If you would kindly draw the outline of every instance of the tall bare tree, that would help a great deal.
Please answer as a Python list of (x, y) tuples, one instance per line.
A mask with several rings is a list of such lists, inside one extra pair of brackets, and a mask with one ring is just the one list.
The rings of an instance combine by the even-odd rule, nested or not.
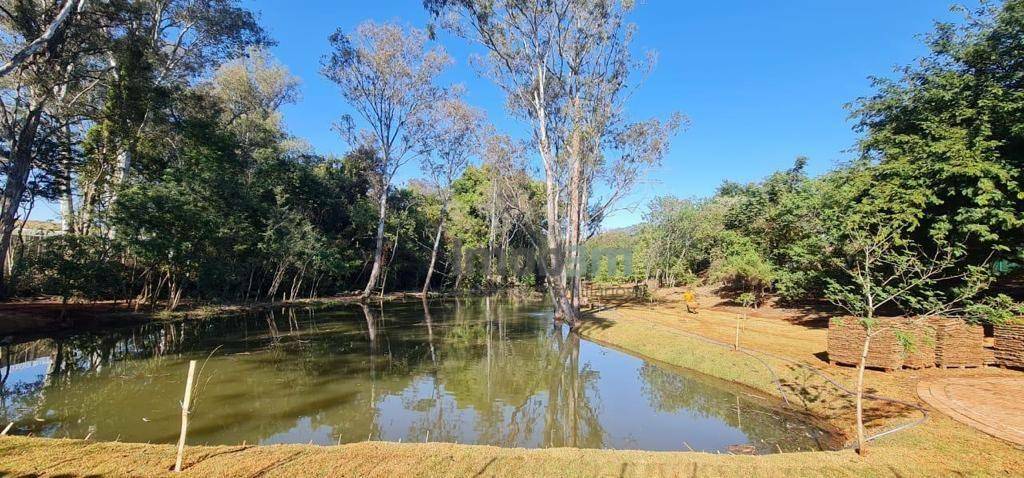
[(338, 85), (344, 98), (366, 124), (367, 129), (357, 130), (352, 116), (344, 116), (336, 128), (347, 141), (355, 145), (368, 145), (379, 151), (378, 162), (374, 166), (376, 181), (375, 187), (379, 208), (378, 225), (370, 275), (362, 295), (365, 300), (377, 285), (381, 273), (388, 193), (393, 179), (400, 167), (423, 153), (422, 146), (430, 131), (426, 116), (428, 111), (448, 93), (435, 83), (437, 77), (452, 60), (441, 47), (427, 49), (427, 32), (394, 24), (380, 24), (369, 21), (359, 25), (351, 37), (338, 29), (330, 38), (332, 50), (322, 61), (322, 74)]
[(503, 205), (509, 202), (505, 200), (507, 195), (503, 189), (504, 183), (517, 172), (514, 167), (515, 158), (521, 151), (509, 136), (489, 132), (481, 143), (481, 155), (490, 185), (488, 208), (488, 232), (487, 237), (488, 257), (486, 263), (486, 278), (493, 285), (500, 278), (495, 263), (499, 253), (499, 246), (503, 249), (507, 249), (510, 232), (509, 221), (501, 219), (509, 217)]
[[(506, 92), (510, 111), (532, 124), (532, 142), (539, 153), (545, 177), (546, 210), (543, 248), (546, 282), (556, 306), (556, 314), (573, 326), (579, 325), (579, 312), (567, 283), (570, 275), (576, 276), (576, 262), (583, 226), (594, 218), (589, 206), (594, 179), (602, 169), (618, 188), (608, 205), (621, 198), (635, 182), (641, 170), (657, 162), (667, 151), (667, 138), (679, 124), (678, 117), (666, 123), (655, 120), (637, 124), (628, 124), (623, 113), (632, 74), (644, 65), (633, 60), (629, 48), (632, 28), (624, 20), (633, 2), (614, 0), (556, 0), (536, 2), (509, 0), (425, 0), (426, 7), (449, 29), (486, 47), (486, 55), (476, 60), (482, 71)], [(610, 148), (624, 151), (617, 160), (608, 162), (602, 157)], [(579, 287), (575, 278), (573, 288)]]
[(473, 154), (479, 152), (481, 142), (480, 138), (484, 127), (484, 116), (483, 112), (468, 105), (460, 99), (450, 98), (439, 103), (429, 113), (429, 123), (432, 129), (426, 145), (432, 152), (423, 156), (423, 168), (433, 184), (441, 203), (440, 215), (429, 264), (422, 291), (424, 296), (428, 295), (452, 195), (452, 185), (465, 171)]

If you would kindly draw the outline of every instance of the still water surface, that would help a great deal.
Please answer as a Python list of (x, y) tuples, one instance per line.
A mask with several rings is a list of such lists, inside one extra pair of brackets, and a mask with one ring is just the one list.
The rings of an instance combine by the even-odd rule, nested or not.
[(160, 324), (75, 335), (4, 346), (0, 374), (0, 422), (15, 421), (15, 434), (162, 443), (176, 442), (188, 359), (201, 360), (188, 442), (194, 444), (344, 443), (371, 440), (414, 442), (436, 441), (521, 447), (578, 447), (627, 449), (728, 451), (731, 445), (752, 445), (761, 453), (825, 448), (828, 437), (823, 431), (740, 390), (711, 379), (660, 365), (582, 339), (553, 324), (549, 308), (538, 302), (498, 297), (445, 301), (397, 303), (364, 307), (358, 305), (322, 310), (291, 308), (221, 320)]

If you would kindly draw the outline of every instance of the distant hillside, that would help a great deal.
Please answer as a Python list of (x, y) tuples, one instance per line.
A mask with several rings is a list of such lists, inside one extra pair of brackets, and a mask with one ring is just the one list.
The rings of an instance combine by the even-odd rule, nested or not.
[(60, 229), (60, 224), (54, 221), (46, 221), (28, 220), (25, 225), (25, 230), (50, 231), (56, 231)]
[(591, 247), (632, 249), (634, 243), (636, 234), (639, 228), (637, 225), (627, 227), (611, 229), (600, 233), (587, 241), (586, 245)]

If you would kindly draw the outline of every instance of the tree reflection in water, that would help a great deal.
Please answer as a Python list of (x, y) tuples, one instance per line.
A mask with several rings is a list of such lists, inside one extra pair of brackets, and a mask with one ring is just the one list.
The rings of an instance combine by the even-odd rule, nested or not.
[[(717, 388), (585, 341), (553, 324), (545, 304), (508, 297), (359, 305), (326, 310), (284, 309), (221, 320), (171, 323), (61, 337), (4, 346), (0, 374), (0, 419), (16, 421), (15, 433), (79, 438), (90, 434), (97, 439), (172, 443), (178, 428), (177, 398), (183, 386), (185, 365), (189, 359), (206, 360), (190, 431), (191, 443), (336, 443), (368, 440), (439, 441), (530, 447), (593, 447), (683, 449), (683, 441), (700, 442), (694, 433), (721, 436), (707, 445), (712, 450), (743, 440), (791, 449), (815, 446), (801, 434), (813, 429), (724, 388)], [(699, 417), (701, 429), (689, 425)]]

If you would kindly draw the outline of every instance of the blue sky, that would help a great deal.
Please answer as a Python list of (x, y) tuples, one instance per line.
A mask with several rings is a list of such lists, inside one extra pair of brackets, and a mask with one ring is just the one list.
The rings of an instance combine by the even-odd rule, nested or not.
[[(805, 0), (700, 2), (663, 0), (639, 0), (631, 19), (639, 28), (634, 44), (639, 50), (656, 50), (660, 58), (656, 70), (632, 100), (629, 110), (634, 118), (666, 117), (675, 110), (686, 114), (693, 124), (677, 136), (662, 167), (625, 202), (626, 208), (607, 220), (604, 227), (620, 227), (640, 221), (644, 203), (654, 195), (701, 196), (710, 194), (725, 179), (752, 181), (789, 166), (797, 155), (808, 155), (811, 174), (823, 173), (847, 157), (857, 137), (842, 105), (871, 92), (868, 76), (891, 75), (894, 66), (909, 63), (926, 52), (918, 36), (931, 30), (933, 21), (956, 19), (946, 0)], [(333, 85), (318, 74), (320, 57), (328, 50), (327, 38), (338, 26), (349, 32), (362, 20), (396, 21), (423, 28), (428, 19), (420, 0), (380, 0), (373, 2), (345, 0), (245, 0), (247, 5), (261, 14), (262, 21), (278, 44), (271, 51), (302, 80), (302, 101), (284, 108), (286, 123), (290, 133), (307, 139), (319, 153), (344, 153), (348, 148), (331, 129), (331, 124), (349, 110)], [(504, 114), (502, 94), (486, 79), (479, 78), (467, 61), (471, 50), (461, 39), (442, 34), (438, 39), (456, 61), (442, 81), (466, 85), (468, 101), (484, 109), (497, 128), (522, 138), (525, 126)], [(409, 165), (401, 178), (417, 175), (417, 166)]]

